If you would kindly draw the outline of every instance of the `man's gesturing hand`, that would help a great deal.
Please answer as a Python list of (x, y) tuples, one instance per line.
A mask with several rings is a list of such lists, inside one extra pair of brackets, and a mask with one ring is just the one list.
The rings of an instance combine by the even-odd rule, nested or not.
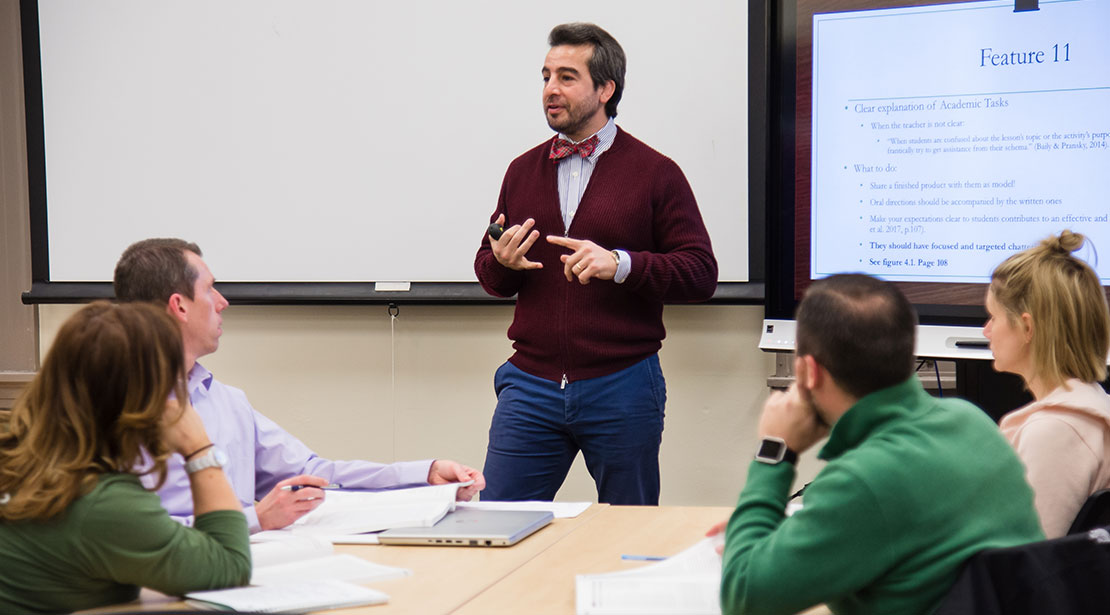
[[(515, 225), (504, 230), (500, 238), (495, 241), (491, 235), (489, 238), (493, 254), (497, 261), (504, 267), (515, 270), (525, 270), (542, 268), (542, 263), (530, 261), (524, 256), (540, 236), (539, 232), (531, 229), (535, 224), (534, 219), (530, 218), (520, 225)], [(496, 224), (503, 226), (505, 222), (505, 216), (502, 214), (497, 217)]]
[(588, 284), (591, 279), (612, 280), (615, 276), (617, 269), (617, 263), (614, 253), (602, 247), (591, 241), (575, 239), (554, 235), (550, 235), (546, 237), (549, 243), (573, 250), (571, 254), (561, 255), (560, 259), (564, 264), (564, 274), (568, 281), (578, 280), (582, 284)]

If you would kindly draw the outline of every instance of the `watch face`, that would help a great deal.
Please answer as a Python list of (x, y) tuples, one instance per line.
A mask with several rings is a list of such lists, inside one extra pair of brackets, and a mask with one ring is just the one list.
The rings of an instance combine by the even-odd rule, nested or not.
[(213, 447), (204, 454), (194, 459), (187, 462), (184, 467), (187, 474), (191, 474), (206, 468), (217, 467), (224, 467), (228, 461), (228, 457), (224, 451), (215, 447)]
[(766, 438), (763, 439), (756, 457), (762, 459), (766, 459), (778, 461), (782, 459), (786, 449), (785, 443), (781, 441)]

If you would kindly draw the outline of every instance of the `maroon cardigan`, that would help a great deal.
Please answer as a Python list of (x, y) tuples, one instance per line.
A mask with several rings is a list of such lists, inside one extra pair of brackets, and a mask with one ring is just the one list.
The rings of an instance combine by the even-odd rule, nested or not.
[(557, 165), (547, 158), (552, 142), (548, 140), (514, 160), (507, 169), (493, 221), (504, 212), (507, 227), (534, 217), (541, 236), (526, 255), (529, 260), (543, 263), (543, 269), (513, 272), (498, 263), (485, 236), (475, 258), (475, 272), (484, 289), (494, 296), (517, 296), (514, 320), (507, 333), (516, 351), (509, 361), (527, 373), (557, 382), (565, 375), (569, 381), (598, 377), (619, 371), (657, 352), (665, 335), (662, 318), (663, 302), (701, 302), (711, 297), (716, 287), (718, 271), (710, 240), (688, 182), (676, 163), (619, 129), (612, 145), (598, 160), (566, 236), (590, 240), (607, 249), (621, 249), (631, 254), (631, 272), (623, 284), (594, 279), (587, 285), (566, 281), (559, 256), (570, 251), (545, 241), (546, 234), (564, 235), (557, 185)]

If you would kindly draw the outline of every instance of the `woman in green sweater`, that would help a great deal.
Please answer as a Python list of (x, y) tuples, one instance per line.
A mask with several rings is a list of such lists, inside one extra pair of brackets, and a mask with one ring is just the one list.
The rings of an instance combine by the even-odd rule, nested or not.
[[(142, 585), (170, 594), (243, 585), (249, 580), (251, 567), (247, 523), (199, 417), (190, 405), (182, 385), (184, 356), (179, 328), (165, 312), (149, 305), (97, 302), (83, 308), (63, 325), (38, 374), (11, 411), (0, 412), (0, 613), (63, 612), (135, 600)], [(167, 459), (174, 453), (194, 460), (190, 477), (195, 507), (195, 529), (179, 525), (161, 507), (157, 495), (141, 487), (139, 475), (150, 473), (164, 480)]]

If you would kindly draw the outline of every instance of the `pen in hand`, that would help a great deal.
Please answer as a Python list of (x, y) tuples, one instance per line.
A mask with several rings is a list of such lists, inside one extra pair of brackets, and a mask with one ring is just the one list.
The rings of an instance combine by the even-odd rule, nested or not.
[(318, 486), (307, 484), (297, 484), (295, 485), (286, 485), (279, 488), (283, 491), (290, 491), (295, 492), (305, 488), (334, 489), (339, 489), (343, 486), (339, 484), (330, 484), (323, 486)]

